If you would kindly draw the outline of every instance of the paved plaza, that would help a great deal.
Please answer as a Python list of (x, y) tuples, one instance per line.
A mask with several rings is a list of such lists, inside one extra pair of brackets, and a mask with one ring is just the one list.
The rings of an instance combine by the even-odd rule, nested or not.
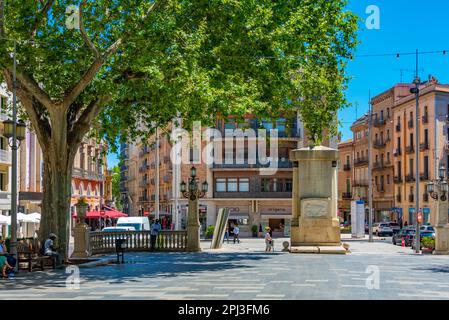
[(281, 244), (284, 239), (276, 239), (276, 249), (274, 253), (264, 253), (264, 239), (243, 239), (241, 244), (225, 243), (223, 249), (214, 251), (207, 249), (211, 242), (203, 242), (204, 251), (200, 253), (126, 253), (126, 264), (79, 269), (80, 279), (79, 288), (70, 286), (72, 278), (63, 270), (38, 271), (31, 273), (24, 271), (11, 280), (0, 280), (0, 299), (170, 299), (216, 299), (220, 300), (243, 299), (443, 299), (449, 299), (449, 256), (415, 255), (411, 249), (392, 245), (388, 238), (370, 243), (365, 240), (345, 240), (351, 247), (351, 253), (347, 255), (290, 254), (281, 251)]

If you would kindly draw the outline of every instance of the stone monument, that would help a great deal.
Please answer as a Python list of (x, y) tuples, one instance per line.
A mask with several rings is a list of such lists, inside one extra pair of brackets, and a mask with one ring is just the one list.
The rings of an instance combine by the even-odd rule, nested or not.
[(437, 216), (435, 228), (435, 249), (433, 254), (438, 255), (449, 255), (449, 231), (448, 206), (448, 201), (436, 201), (437, 205)]
[(76, 205), (77, 216), (77, 220), (76, 225), (74, 229), (74, 250), (70, 258), (86, 258), (90, 256), (89, 235), (89, 230), (90, 230), (89, 226), (84, 223), (87, 211), (88, 205), (82, 197)]
[(297, 149), (290, 152), (290, 159), (293, 163), (293, 202), (292, 206), (293, 215), (291, 225), (291, 245), (290, 252), (295, 253), (333, 253), (344, 254), (347, 252), (343, 247), (341, 243), (340, 232), (340, 224), (337, 215), (337, 203), (338, 199), (337, 190), (337, 173), (338, 151), (334, 149), (320, 146)]

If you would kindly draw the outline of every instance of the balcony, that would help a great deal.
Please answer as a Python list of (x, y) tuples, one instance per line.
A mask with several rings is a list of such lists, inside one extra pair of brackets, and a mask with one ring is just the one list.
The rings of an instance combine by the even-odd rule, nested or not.
[(380, 149), (385, 147), (386, 145), (386, 141), (381, 140), (383, 139), (378, 139), (373, 141), (373, 147), (376, 149)]
[(139, 157), (142, 157), (150, 153), (150, 148), (148, 146), (144, 146), (139, 153)]
[(277, 162), (272, 162), (274, 163), (269, 162), (266, 164), (261, 164), (261, 163), (257, 161), (257, 162), (253, 164), (249, 164), (247, 158), (246, 160), (245, 158), (244, 163), (240, 164), (233, 163), (229, 164), (224, 163), (220, 164), (214, 163), (212, 166), (213, 169), (239, 169), (260, 168), (271, 168), (269, 167), (285, 169), (292, 168), (292, 163), (288, 160), (281, 160)]
[[(244, 198), (249, 199), (253, 198), (262, 199), (269, 199), (267, 198), (276, 199), (292, 199), (292, 192), (286, 191), (277, 191), (279, 192), (271, 191), (266, 192), (254, 191), (250, 191), (248, 192), (214, 192), (214, 198), (233, 198), (231, 199), (238, 198)], [(253, 190), (260, 190), (260, 186), (255, 186)]]
[(393, 181), (395, 184), (398, 184), (403, 182), (402, 176), (394, 176)]
[(402, 197), (401, 194), (397, 194), (396, 197), (396, 201), (400, 203), (402, 201)]
[(347, 200), (352, 199), (352, 194), (349, 192), (343, 192), (342, 195), (342, 199)]
[(429, 179), (429, 173), (427, 172), (423, 173), (421, 173), (420, 176), (420, 181), (428, 181)]
[(356, 180), (353, 184), (354, 187), (368, 187), (369, 185), (368, 181), (362, 180)]
[(429, 120), (428, 118), (428, 114), (427, 113), (423, 115), (422, 118), (422, 122), (423, 124), (427, 124)]
[(427, 193), (423, 193), (423, 202), (428, 202), (429, 200), (429, 194)]
[(103, 174), (91, 171), (86, 170), (81, 168), (73, 168), (72, 176), (78, 178), (97, 181), (103, 181)]
[(386, 124), (386, 120), (382, 118), (378, 118), (376, 117), (373, 122), (373, 126), (376, 127), (381, 127), (385, 125)]
[(394, 155), (396, 157), (401, 156), (402, 154), (402, 152), (401, 148), (397, 148), (396, 150), (395, 148)]
[(139, 202), (148, 202), (149, 200), (148, 201), (148, 196), (140, 196), (139, 198)]
[(409, 145), (411, 146), (406, 146), (406, 154), (411, 154), (415, 152), (414, 147), (413, 145)]
[(148, 184), (148, 180), (146, 179), (141, 179), (139, 182), (139, 187), (146, 187)]
[(414, 201), (414, 195), (413, 194), (409, 194), (408, 199), (409, 202), (413, 203)]
[(368, 161), (369, 162), (367, 157), (363, 157), (365, 158), (357, 158), (354, 162), (354, 166), (359, 166), (368, 165)]
[(396, 132), (400, 132), (401, 130), (401, 126), (402, 125), (398, 124), (394, 127), (396, 128)]
[(139, 167), (139, 172), (141, 172), (141, 173), (146, 171), (151, 167), (147, 164), (144, 164)]
[(414, 122), (411, 118), (409, 121), (408, 119), (408, 128), (410, 129), (414, 127)]
[(376, 161), (378, 162), (374, 162), (373, 165), (373, 170), (381, 170), (385, 168), (383, 161)]
[(343, 168), (344, 171), (350, 171), (351, 169), (351, 165), (349, 164), (345, 164)]
[(11, 164), (12, 159), (12, 155), (11, 151), (5, 150), (0, 150), (0, 163), (4, 163)]
[(426, 141), (425, 142), (420, 144), (420, 151), (430, 150), (429, 149), (429, 143), (430, 142)]
[(449, 152), (449, 141), (447, 141), (444, 143), (444, 147), (446, 151), (447, 149)]
[(408, 182), (414, 182), (415, 180), (414, 175), (412, 174), (408, 174), (410, 175), (406, 175), (405, 181)]

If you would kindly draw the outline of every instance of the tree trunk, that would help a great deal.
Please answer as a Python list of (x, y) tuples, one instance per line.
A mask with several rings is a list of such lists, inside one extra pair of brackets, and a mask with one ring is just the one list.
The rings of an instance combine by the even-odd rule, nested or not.
[(47, 239), (50, 233), (55, 233), (57, 236), (56, 246), (58, 247), (58, 252), (62, 255), (64, 260), (66, 260), (68, 253), (70, 234), (70, 220), (71, 184), (74, 157), (78, 146), (67, 144), (67, 130), (65, 114), (61, 114), (59, 120), (53, 121), (52, 126), (52, 134), (50, 140), (43, 145), (44, 170), (43, 175), (43, 191), (42, 214), (39, 237), (42, 239)]

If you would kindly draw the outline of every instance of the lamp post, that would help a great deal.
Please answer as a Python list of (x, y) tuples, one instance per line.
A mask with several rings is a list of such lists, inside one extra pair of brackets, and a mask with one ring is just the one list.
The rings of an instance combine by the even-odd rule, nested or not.
[(17, 157), (17, 152), (21, 142), (25, 137), (26, 126), (23, 121), (17, 122), (17, 111), (16, 88), (15, 65), (16, 67), (15, 57), (14, 53), (14, 73), (13, 96), (13, 118), (11, 121), (10, 119), (3, 121), (4, 130), (3, 135), (8, 139), (8, 143), (12, 150), (12, 168), (11, 198), (11, 232), (10, 251), (13, 255), (17, 255), (17, 192), (17, 168), (18, 164)]
[(439, 176), (437, 180), (427, 183), (426, 187), (426, 191), (432, 199), (437, 201), (436, 215), (437, 214), (435, 227), (436, 231), (435, 238), (435, 254), (449, 254), (449, 238), (448, 203), (448, 198), (449, 186), (446, 180), (446, 168), (443, 166), (441, 166), (438, 171)]
[(196, 168), (192, 166), (191, 170), (191, 174), (187, 185), (183, 180), (180, 184), (180, 190), (183, 195), (183, 197), (189, 200), (188, 216), (187, 233), (187, 250), (191, 252), (196, 252), (201, 251), (200, 244), (200, 235), (199, 210), (198, 205), (199, 199), (204, 197), (208, 190), (208, 184), (206, 181), (201, 184), (201, 190), (199, 187), (198, 179), (196, 176)]
[[(410, 93), (415, 94), (415, 167), (415, 197), (416, 205), (415, 209), (416, 219), (416, 229), (415, 250), (416, 254), (420, 252), (420, 224), (418, 220), (418, 216), (420, 208), (420, 200), (419, 196), (420, 178), (419, 169), (420, 171), (419, 150), (420, 134), (419, 127), (419, 96), (420, 92), (419, 87), (421, 83), (418, 73), (418, 50), (416, 50), (416, 75), (413, 83), (415, 86), (410, 89)], [(414, 142), (410, 141), (411, 145)]]

